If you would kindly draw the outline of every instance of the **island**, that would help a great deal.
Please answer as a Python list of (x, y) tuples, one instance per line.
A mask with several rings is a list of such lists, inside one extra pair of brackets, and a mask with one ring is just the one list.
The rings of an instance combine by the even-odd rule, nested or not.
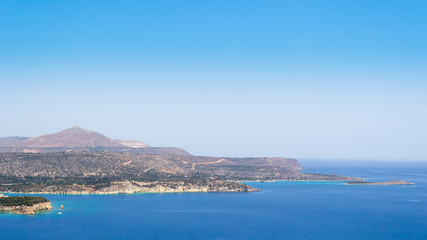
[(395, 181), (378, 182), (361, 182), (357, 181), (353, 182), (348, 182), (345, 184), (352, 185), (414, 185), (415, 183), (405, 181), (401, 180), (393, 180)]
[(46, 210), (51, 210), (52, 208), (51, 204), (47, 198), (41, 197), (22, 196), (8, 197), (2, 194), (0, 198), (0, 212), (12, 212), (18, 214), (24, 214), (29, 215), (38, 212)]

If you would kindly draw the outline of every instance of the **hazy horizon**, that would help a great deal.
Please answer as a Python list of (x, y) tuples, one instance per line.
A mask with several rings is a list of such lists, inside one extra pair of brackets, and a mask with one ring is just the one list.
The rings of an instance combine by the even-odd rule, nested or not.
[(74, 125), (103, 134), (112, 139), (140, 140), (152, 146), (170, 146), (182, 148), (195, 155), (230, 156), (275, 156), (311, 159), (427, 160), (427, 14), (427, 1), (287, 1), (203, 2), (181, 1), (177, 2), (103, 1), (1, 1), (0, 6), (0, 85), (0, 108), (2, 112), (0, 136), (36, 136), (60, 131)]

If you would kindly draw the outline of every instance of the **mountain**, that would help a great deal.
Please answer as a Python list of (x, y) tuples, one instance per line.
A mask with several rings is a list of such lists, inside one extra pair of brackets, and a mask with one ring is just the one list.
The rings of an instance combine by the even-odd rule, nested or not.
[(64, 130), (57, 133), (44, 135), (38, 137), (32, 138), (25, 140), (19, 144), (23, 147), (42, 148), (53, 148), (64, 147), (68, 148), (79, 147), (94, 147), (98, 146), (115, 147), (121, 147), (125, 146), (118, 142), (114, 141), (103, 135), (99, 133), (91, 131), (75, 126)]
[(5, 138), (0, 138), (0, 147), (14, 147), (18, 146), (24, 141), (30, 138), (26, 137), (3, 137)]
[(42, 136), (30, 138), (26, 137), (6, 137), (0, 138), (0, 152), (9, 152), (46, 153), (51, 152), (72, 151), (107, 152), (123, 152), (137, 154), (159, 154), (182, 155), (192, 155), (182, 149), (174, 147), (151, 147), (147, 144), (143, 142), (134, 140), (113, 140), (100, 133), (75, 126), (56, 133), (43, 135)]
[(88, 130), (75, 126), (56, 133), (43, 135), (42, 136), (30, 138), (26, 137), (8, 137), (0, 138), (0, 147), (5, 148), (77, 148), (86, 147), (90, 148), (97, 147), (108, 147), (131, 148), (143, 148), (150, 147), (149, 145), (143, 142), (131, 140), (113, 140), (100, 133)]

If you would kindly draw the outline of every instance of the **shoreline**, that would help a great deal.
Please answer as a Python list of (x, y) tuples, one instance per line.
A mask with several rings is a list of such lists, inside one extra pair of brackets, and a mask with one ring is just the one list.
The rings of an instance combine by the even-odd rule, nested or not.
[(7, 194), (21, 194), (42, 195), (73, 195), (77, 196), (84, 195), (92, 195), (97, 196), (97, 195), (101, 196), (110, 195), (122, 195), (143, 194), (171, 194), (192, 193), (246, 193), (259, 192), (263, 190), (259, 189), (257, 190), (259, 191), (175, 191), (155, 192), (144, 192), (124, 193), (62, 193), (42, 192), (2, 192), (0, 193)]
[(164, 194), (177, 193), (242, 193), (259, 192), (263, 190), (251, 186), (247, 183), (253, 182), (258, 183), (289, 182), (334, 182), (346, 184), (349, 181), (327, 180), (265, 180), (267, 181), (261, 180), (249, 180), (251, 181), (244, 180), (240, 180), (235, 182), (246, 184), (253, 188), (249, 191), (223, 190), (214, 191), (200, 190), (178, 191), (180, 190), (174, 191), (158, 191), (124, 192), (109, 192), (87, 193), (66, 193), (44, 192), (22, 192), (6, 191), (0, 193), (9, 194), (23, 194), (46, 195), (117, 195), (138, 194), (161, 194), (166, 193)]
[(347, 180), (288, 180), (280, 179), (278, 180), (239, 180), (236, 182), (262, 182), (281, 182), (351, 182)]
[(229, 190), (220, 190), (216, 191), (204, 190), (178, 190), (174, 191), (170, 190), (164, 191), (146, 191), (124, 192), (105, 192), (89, 193), (85, 192), (79, 193), (73, 193), (37, 192), (23, 192), (5, 191), (0, 193), (7, 194), (21, 194), (44, 195), (74, 195), (78, 196), (83, 195), (104, 195), (118, 195), (141, 194), (171, 194), (194, 193), (244, 193), (259, 192), (263, 190), (249, 185), (248, 183), (264, 183), (287, 182), (331, 182), (342, 183), (342, 185), (375, 185), (379, 186), (402, 185), (414, 185), (415, 183), (404, 182), (406, 184), (402, 184), (403, 180), (384, 182), (353, 182), (349, 181), (329, 180), (265, 180), (239, 180), (238, 183), (246, 184), (252, 187), (249, 191)]

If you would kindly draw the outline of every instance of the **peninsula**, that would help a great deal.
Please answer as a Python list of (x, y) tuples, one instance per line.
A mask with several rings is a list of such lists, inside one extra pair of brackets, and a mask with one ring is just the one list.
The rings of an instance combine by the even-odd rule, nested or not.
[(24, 137), (12, 137), (0, 138), (0, 192), (38, 193), (85, 194), (106, 194), (148, 192), (183, 192), (206, 191), (248, 192), (259, 190), (238, 181), (268, 181), (281, 180), (304, 181), (363, 181), (363, 179), (331, 174), (321, 174), (301, 173), (302, 168), (296, 159), (276, 157), (242, 158), (195, 156), (180, 148), (168, 147), (152, 147), (143, 142), (124, 140), (112, 140), (99, 133), (77, 127), (73, 127), (60, 132), (32, 138)]
[(2, 194), (0, 196), (0, 212), (11, 212), (19, 214), (34, 214), (39, 211), (50, 210), (52, 209), (51, 203), (46, 198), (42, 197), (19, 196), (12, 197), (8, 197)]
[(395, 181), (378, 182), (357, 182), (359, 181), (353, 182), (349, 182), (345, 184), (352, 185), (414, 185), (415, 183), (408, 182), (401, 180), (393, 180)]

